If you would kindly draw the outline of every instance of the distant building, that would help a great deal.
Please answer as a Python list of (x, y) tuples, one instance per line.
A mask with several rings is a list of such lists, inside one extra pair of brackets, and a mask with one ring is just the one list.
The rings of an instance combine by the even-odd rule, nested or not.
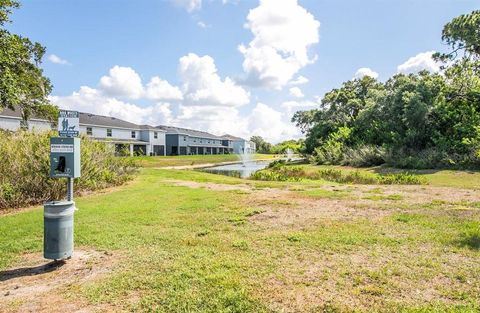
[(233, 148), (231, 148), (227, 145), (224, 145), (224, 138), (206, 132), (183, 128), (168, 126), (158, 126), (158, 128), (164, 130), (166, 133), (166, 137), (167, 155), (181, 155), (214, 154), (222, 154), (233, 153)]
[[(97, 140), (112, 144), (118, 152), (126, 149), (131, 155), (182, 155), (199, 154), (256, 153), (255, 143), (241, 138), (229, 135), (217, 136), (206, 132), (184, 128), (168, 126), (160, 126), (138, 125), (117, 118), (79, 112), (80, 133)], [(19, 111), (6, 109), (0, 112), (0, 129), (15, 131), (20, 129), (23, 122)], [(56, 129), (55, 125), (49, 121), (41, 118), (32, 117), (27, 123), (28, 129), (32, 131), (42, 131)]]
[(227, 135), (221, 136), (223, 137), (225, 141), (229, 141), (229, 144), (233, 150), (233, 153), (238, 154), (251, 154), (256, 152), (256, 146), (255, 142), (243, 139), (244, 138), (236, 137), (231, 135), (225, 134)]
[[(103, 141), (114, 145), (117, 152), (126, 149), (132, 155), (165, 155), (165, 131), (146, 125), (138, 125), (119, 119), (112, 117), (103, 116), (79, 112), (80, 133), (99, 141)], [(21, 128), (22, 120), (20, 112), (7, 109), (0, 112), (0, 128), (12, 131), (16, 131)], [(32, 131), (45, 131), (57, 128), (49, 120), (33, 117), (28, 122), (28, 129)]]

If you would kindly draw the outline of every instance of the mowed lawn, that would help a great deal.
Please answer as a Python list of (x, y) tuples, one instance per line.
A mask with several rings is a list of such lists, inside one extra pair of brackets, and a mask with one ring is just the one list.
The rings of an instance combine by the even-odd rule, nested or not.
[[(222, 154), (218, 155), (195, 155), (173, 156), (141, 156), (131, 158), (136, 161), (143, 167), (153, 168), (158, 167), (185, 166), (207, 164), (225, 162), (233, 162), (240, 161), (239, 155), (235, 154)], [(253, 159), (274, 159), (281, 156), (269, 154), (255, 154), (250, 156)]]
[[(258, 182), (184, 170), (144, 169), (132, 183), (106, 192), (78, 198), (75, 219), (75, 242), (77, 251), (99, 251), (103, 261), (87, 263), (86, 267), (97, 274), (58, 282), (49, 292), (33, 291), (20, 297), (0, 296), (0, 311), (15, 311), (35, 307), (60, 311), (81, 309), (92, 311), (197, 312), (366, 312), (378, 311), (403, 312), (476, 312), (480, 309), (480, 196), (476, 186), (448, 187), (448, 179), (430, 185), (414, 186), (344, 185), (323, 181), (279, 182)], [(42, 252), (42, 209), (38, 208), (0, 217), (0, 270), (23, 268), (28, 259)], [(44, 277), (58, 278), (61, 272), (38, 274), (37, 283)], [(473, 173), (469, 176), (478, 181), (480, 174)]]

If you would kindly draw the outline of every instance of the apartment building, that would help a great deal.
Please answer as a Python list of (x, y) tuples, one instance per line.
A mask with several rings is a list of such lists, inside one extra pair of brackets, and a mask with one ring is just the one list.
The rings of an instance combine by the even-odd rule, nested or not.
[(210, 154), (222, 154), (233, 153), (233, 149), (226, 145), (224, 145), (224, 138), (206, 132), (183, 128), (168, 126), (157, 126), (166, 132), (166, 137), (167, 155), (187, 155)]
[[(218, 136), (202, 131), (185, 128), (169, 126), (161, 126), (139, 125), (113, 117), (80, 112), (79, 115), (80, 133), (99, 141), (114, 145), (117, 152), (127, 152), (131, 155), (184, 155), (237, 153), (235, 154), (255, 153), (256, 149), (254, 142), (230, 135)], [(23, 122), (19, 111), (6, 109), (0, 112), (0, 129), (16, 131), (22, 127)], [(25, 126), (31, 131), (42, 131), (56, 129), (56, 125), (42, 118), (32, 117)]]
[[(134, 124), (117, 118), (79, 112), (80, 133), (99, 141), (114, 145), (116, 152), (125, 151), (132, 155), (165, 155), (165, 131), (151, 126)], [(11, 131), (16, 131), (21, 128), (23, 123), (20, 111), (15, 111), (6, 109), (0, 112), (0, 128)], [(27, 122), (28, 129), (32, 131), (43, 131), (56, 129), (56, 125), (47, 120), (41, 118), (33, 117)]]

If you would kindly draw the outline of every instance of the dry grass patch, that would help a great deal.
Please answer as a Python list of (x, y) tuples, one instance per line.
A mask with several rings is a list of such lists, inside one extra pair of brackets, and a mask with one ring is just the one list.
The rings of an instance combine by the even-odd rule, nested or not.
[(283, 269), (269, 277), (262, 293), (264, 302), (270, 303), (272, 309), (284, 312), (313, 312), (326, 310), (357, 311), (368, 312), (390, 308), (394, 311), (400, 307), (427, 307), (431, 305), (454, 307), (464, 305), (464, 296), (480, 302), (480, 284), (478, 280), (480, 269), (478, 258), (450, 251), (443, 252), (439, 247), (426, 245), (415, 248), (396, 250), (373, 246), (335, 252), (301, 250), (278, 261), (278, 268)]
[(62, 312), (82, 310), (82, 312), (96, 312), (98, 308), (90, 307), (83, 299), (70, 297), (64, 292), (68, 289), (93, 282), (111, 272), (117, 263), (119, 255), (91, 250), (75, 250), (73, 257), (65, 262), (53, 262), (43, 259), (41, 253), (23, 255), (21, 260), (16, 267), (0, 272), (0, 312)]

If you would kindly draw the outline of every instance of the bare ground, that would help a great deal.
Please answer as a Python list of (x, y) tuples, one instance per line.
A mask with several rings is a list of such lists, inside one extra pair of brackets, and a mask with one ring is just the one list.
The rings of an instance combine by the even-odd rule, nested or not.
[(73, 257), (62, 264), (46, 260), (38, 253), (24, 255), (18, 265), (14, 268), (0, 272), (0, 312), (92, 312), (103, 311), (107, 308), (90, 306), (79, 299), (66, 299), (60, 295), (61, 291), (72, 286), (90, 283), (111, 272), (117, 263), (118, 256), (113, 257), (110, 253), (87, 250), (75, 250)]
[[(236, 185), (175, 180), (168, 181), (178, 186), (193, 188), (202, 188), (218, 191), (243, 191), (249, 194), (244, 201), (250, 207), (261, 209), (262, 213), (251, 216), (251, 221), (261, 226), (270, 227), (302, 227), (320, 220), (352, 220), (357, 218), (380, 219), (388, 215), (403, 212), (413, 212), (423, 205), (438, 206), (453, 206), (452, 210), (456, 210), (465, 215), (479, 213), (479, 208), (468, 206), (472, 203), (480, 203), (480, 192), (474, 190), (428, 186), (394, 185), (324, 185), (317, 187), (305, 186), (286, 187), (282, 189), (274, 188), (256, 189), (253, 185), (243, 184)], [(309, 191), (320, 191), (320, 196), (312, 196), (305, 193)], [(388, 196), (398, 196), (398, 200), (392, 199)], [(322, 192), (327, 192), (326, 196), (322, 196)]]

